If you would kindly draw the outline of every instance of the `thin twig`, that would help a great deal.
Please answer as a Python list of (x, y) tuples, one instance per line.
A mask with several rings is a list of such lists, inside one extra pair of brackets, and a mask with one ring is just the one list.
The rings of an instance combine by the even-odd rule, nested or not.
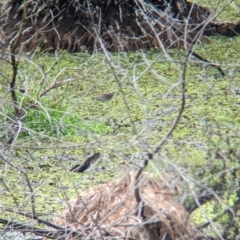
[(192, 52), (192, 55), (199, 59), (200, 60), (204, 62), (207, 62), (208, 64), (209, 65), (216, 68), (219, 72), (221, 75), (221, 76), (225, 76), (225, 73), (224, 72), (218, 65), (211, 62), (205, 58), (201, 56), (197, 53), (196, 52)]
[[(37, 216), (33, 217), (33, 215), (28, 213), (20, 212), (22, 211), (17, 211), (17, 215), (18, 214), (27, 218), (36, 220), (38, 223), (43, 224), (49, 227), (53, 228), (57, 230), (64, 230), (64, 228), (60, 227), (59, 226), (52, 223), (48, 221), (41, 219), (38, 217)], [(2, 210), (9, 212), (16, 213), (16, 211), (9, 208), (4, 207)]]

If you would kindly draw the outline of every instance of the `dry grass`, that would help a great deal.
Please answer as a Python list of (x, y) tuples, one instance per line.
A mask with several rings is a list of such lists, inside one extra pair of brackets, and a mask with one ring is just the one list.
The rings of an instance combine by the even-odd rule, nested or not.
[(208, 9), (204, 7), (184, 1), (171, 1), (171, 5), (166, 1), (156, 1), (150, 0), (145, 2), (139, 1), (112, 1), (114, 0), (105, 1), (91, 0), (77, 1), (26, 1), (26, 5), (24, 0), (11, 1), (4, 1), (0, 10), (1, 15), (3, 39), (8, 45), (16, 37), (21, 25), (24, 29), (21, 34), (21, 47), (19, 51), (28, 52), (32, 52), (39, 46), (56, 50), (63, 49), (72, 52), (83, 52), (102, 51), (101, 42), (105, 45), (106, 49), (110, 51), (133, 51), (141, 49), (154, 48), (160, 48), (187, 46), (199, 40), (202, 35), (209, 35), (218, 33), (231, 36), (239, 34), (239, 23), (232, 23), (215, 21), (216, 12), (212, 12)]
[(140, 177), (138, 185), (141, 199), (140, 205), (135, 199), (134, 190), (136, 183), (134, 174), (130, 172), (121, 179), (101, 186), (90, 189), (83, 194), (70, 201), (59, 217), (54, 219), (54, 223), (63, 227), (69, 228), (77, 231), (79, 235), (73, 235), (69, 237), (72, 239), (77, 239), (81, 236), (84, 239), (93, 239), (104, 238), (109, 236), (113, 237), (117, 237), (121, 239), (135, 239), (154, 240), (167, 239), (171, 240), (178, 239), (193, 239), (196, 232), (187, 213), (182, 205), (175, 202), (173, 197), (178, 195), (179, 192), (176, 183), (174, 183), (168, 175), (161, 178), (152, 178), (149, 174), (145, 173)]

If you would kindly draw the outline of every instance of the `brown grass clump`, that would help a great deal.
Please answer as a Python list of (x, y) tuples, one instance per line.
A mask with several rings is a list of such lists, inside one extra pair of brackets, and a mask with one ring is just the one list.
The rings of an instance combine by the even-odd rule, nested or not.
[(206, 8), (184, 0), (127, 0), (123, 1), (119, 0), (64, 0), (30, 0), (26, 1), (22, 0), (4, 0), (0, 7), (0, 36), (8, 46), (18, 34), (20, 29), (22, 29), (20, 43), (22, 44), (18, 50), (24, 52), (32, 52), (39, 46), (43, 49), (55, 49), (53, 50), (65, 49), (71, 52), (85, 52), (102, 51), (103, 46), (110, 51), (133, 51), (145, 48), (160, 48), (186, 46), (195, 42), (205, 35), (220, 34), (229, 36), (238, 35), (240, 31), (240, 23), (232, 23), (216, 21), (215, 14)]
[(191, 222), (187, 213), (182, 205), (174, 201), (174, 196), (177, 196), (178, 192), (177, 188), (173, 181), (167, 175), (162, 178), (153, 178), (147, 173), (142, 174), (139, 180), (138, 185), (141, 200), (139, 204), (136, 200), (134, 190), (136, 187), (136, 182), (134, 174), (130, 172), (121, 179), (117, 181), (109, 183), (105, 185), (93, 188), (85, 192), (83, 195), (71, 200), (68, 205), (59, 216), (54, 219), (54, 223), (68, 229), (72, 229), (75, 233), (69, 235), (69, 239), (114, 239), (129, 239), (158, 240), (193, 239), (196, 232)]

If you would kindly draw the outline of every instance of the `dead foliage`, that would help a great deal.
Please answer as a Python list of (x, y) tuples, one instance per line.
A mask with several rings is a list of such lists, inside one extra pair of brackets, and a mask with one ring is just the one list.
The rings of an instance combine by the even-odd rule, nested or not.
[(204, 35), (208, 35), (218, 33), (225, 35), (235, 35), (240, 33), (240, 24), (215, 21), (214, 14), (208, 9), (195, 4), (190, 3), (184, 0), (174, 0), (170, 1), (166, 0), (109, 0), (105, 1), (93, 0), (38, 0), (34, 1), (14, 0), (4, 0), (1, 9), (2, 37), (8, 45), (17, 35), (21, 25), (23, 26), (20, 51), (29, 52), (34, 51), (38, 45), (44, 48), (50, 48), (56, 50), (65, 49), (71, 52), (79, 51), (83, 52), (102, 51), (103, 44), (109, 51), (132, 51), (145, 48), (155, 48), (176, 47), (191, 44)]
[(53, 223), (67, 229), (72, 229), (75, 234), (69, 234), (69, 239), (128, 239), (137, 240), (141, 239), (148, 240), (158, 240), (193, 239), (196, 235), (196, 230), (191, 222), (187, 213), (182, 205), (173, 200), (179, 193), (177, 186), (169, 176), (165, 176), (162, 178), (153, 178), (147, 173), (142, 174), (139, 180), (138, 185), (141, 201), (139, 204), (136, 200), (134, 190), (136, 184), (134, 174), (130, 172), (124, 176), (121, 180), (115, 181), (99, 187), (92, 188), (69, 202), (68, 205), (59, 216), (54, 219)]

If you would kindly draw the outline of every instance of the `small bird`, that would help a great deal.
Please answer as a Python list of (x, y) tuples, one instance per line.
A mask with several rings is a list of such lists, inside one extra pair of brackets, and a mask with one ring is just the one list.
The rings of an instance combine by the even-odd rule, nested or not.
[(102, 101), (103, 102), (108, 101), (112, 99), (114, 95), (114, 93), (104, 93), (106, 94), (101, 94), (103, 95), (96, 96), (92, 98), (93, 100)]

